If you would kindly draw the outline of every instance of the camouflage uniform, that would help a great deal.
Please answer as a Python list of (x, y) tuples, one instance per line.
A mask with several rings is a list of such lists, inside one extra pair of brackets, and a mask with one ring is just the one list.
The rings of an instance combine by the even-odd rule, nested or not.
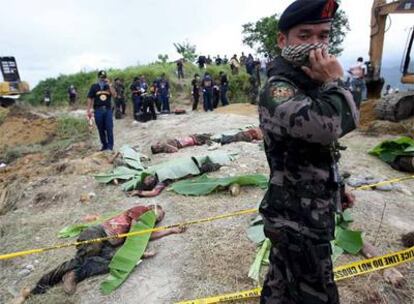
[(259, 209), (265, 221), (265, 234), (272, 242), (269, 271), (265, 281), (261, 297), (261, 303), (339, 303), (338, 293), (333, 277), (330, 242), (334, 237), (335, 224), (334, 219), (335, 211), (340, 211), (340, 184), (337, 163), (340, 155), (336, 148), (336, 140), (356, 128), (358, 117), (358, 110), (350, 92), (337, 81), (321, 85), (314, 82), (299, 69), (280, 56), (270, 65), (268, 73), (269, 78), (261, 94), (259, 104), (260, 126), (263, 131), (265, 150), (271, 172), (269, 187)]

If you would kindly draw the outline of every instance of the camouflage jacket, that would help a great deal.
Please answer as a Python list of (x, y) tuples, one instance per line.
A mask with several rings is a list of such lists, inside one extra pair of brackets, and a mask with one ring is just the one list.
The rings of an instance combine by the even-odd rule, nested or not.
[(279, 56), (270, 66), (268, 72), (269, 78), (261, 93), (259, 104), (260, 126), (263, 132), (265, 149), (270, 169), (270, 181), (268, 190), (260, 206), (260, 211), (264, 217), (266, 227), (280, 228), (287, 227), (313, 238), (332, 239), (334, 230), (334, 214), (339, 204), (339, 174), (337, 165), (339, 154), (334, 147), (338, 139), (356, 128), (359, 117), (358, 110), (350, 92), (338, 82), (333, 82), (322, 85), (315, 83), (303, 72)]

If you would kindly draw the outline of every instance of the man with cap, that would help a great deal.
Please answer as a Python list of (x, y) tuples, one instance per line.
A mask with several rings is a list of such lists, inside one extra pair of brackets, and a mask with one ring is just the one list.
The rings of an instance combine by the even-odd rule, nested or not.
[(87, 109), (87, 114), (90, 119), (92, 116), (92, 107), (93, 111), (95, 120), (98, 130), (101, 143), (102, 144), (101, 151), (109, 150), (113, 150), (114, 141), (113, 134), (113, 120), (112, 113), (111, 96), (116, 96), (114, 89), (110, 85), (105, 71), (102, 70), (98, 72), (98, 82), (92, 85), (90, 89), (88, 94)]
[(330, 241), (334, 239), (335, 221), (335, 213), (353, 205), (354, 199), (344, 188), (338, 173), (339, 146), (336, 140), (355, 129), (358, 123), (358, 107), (351, 94), (342, 83), (343, 70), (337, 59), (328, 52), (329, 39), (331, 24), (338, 6), (334, 0), (296, 0), (282, 14), (279, 21), (278, 45), (283, 51), (268, 67), (268, 80), (261, 93), (259, 104), (260, 124), (263, 133), (265, 150), (270, 169), (269, 187), (261, 203), (260, 210), (265, 223), (264, 232), (272, 242), (269, 271), (266, 277), (261, 295), (261, 303), (279, 304), (284, 303), (318, 304), (323, 303), (335, 304), (339, 302), (338, 292), (334, 281)]

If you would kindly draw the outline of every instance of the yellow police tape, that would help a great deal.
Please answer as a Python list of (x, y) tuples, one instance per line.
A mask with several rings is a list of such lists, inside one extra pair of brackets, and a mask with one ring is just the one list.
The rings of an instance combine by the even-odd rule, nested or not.
[[(414, 261), (414, 247), (411, 248), (392, 253), (385, 255), (359, 261), (334, 268), (334, 279), (337, 281), (353, 277), (388, 268), (397, 266), (404, 263)], [(207, 298), (198, 299), (187, 301), (178, 302), (175, 304), (208, 304), (221, 303), (230, 301), (254, 298), (260, 296), (261, 288), (255, 288), (255, 289), (215, 296)]]
[(0, 255), (0, 260), (10, 259), (22, 256), (54, 250), (86, 244), (101, 242), (106, 241), (113, 239), (122, 238), (150, 233), (154, 232), (163, 231), (171, 228), (194, 225), (213, 221), (237, 216), (256, 213), (259, 211), (255, 208), (253, 209), (249, 209), (237, 211), (230, 213), (202, 219), (184, 222), (176, 224), (138, 231), (114, 235), (106, 237), (82, 241), (66, 243), (59, 244), (53, 245), (47, 247), (17, 252), (5, 254)]
[(252, 299), (250, 298), (255, 298), (259, 297), (261, 292), (262, 288), (255, 288), (255, 289), (243, 291), (238, 292), (234, 293), (220, 295), (207, 298), (192, 300), (188, 301), (178, 302), (175, 304), (206, 304), (221, 303), (230, 301)]
[[(246, 209), (227, 214), (191, 221), (176, 224), (167, 226), (157, 227), (152, 229), (148, 229), (131, 233), (127, 233), (110, 236), (102, 238), (93, 239), (84, 241), (75, 242), (52, 245), (47, 247), (22, 251), (6, 254), (0, 255), (0, 260), (10, 259), (22, 256), (33, 254), (70, 247), (86, 244), (101, 242), (113, 239), (122, 238), (160, 231), (166, 230), (171, 228), (183, 226), (188, 226), (203, 223), (241, 215), (257, 213), (258, 209)], [(356, 190), (360, 190), (369, 189), (376, 186), (387, 184), (414, 179), (414, 175), (405, 177), (393, 179), (369, 185), (361, 186), (353, 189)]]
[(354, 190), (366, 190), (370, 189), (374, 187), (381, 186), (398, 182), (410, 180), (414, 179), (414, 175), (410, 176), (392, 179), (372, 184), (361, 186), (354, 188)]

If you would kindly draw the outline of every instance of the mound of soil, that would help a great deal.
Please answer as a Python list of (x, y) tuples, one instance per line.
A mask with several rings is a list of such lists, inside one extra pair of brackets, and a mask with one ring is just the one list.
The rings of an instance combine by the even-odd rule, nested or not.
[(398, 122), (394, 122), (382, 120), (377, 120), (375, 112), (375, 107), (378, 100), (369, 100), (362, 103), (360, 109), (360, 130), (369, 134), (379, 134), (402, 135), (414, 135), (414, 117)]
[(15, 107), (5, 117), (0, 129), (0, 151), (4, 150), (8, 147), (23, 145), (35, 144), (48, 142), (54, 137), (56, 128), (56, 122), (54, 118), (43, 118), (19, 108)]
[(257, 116), (257, 105), (253, 105), (248, 103), (238, 103), (236, 104), (231, 104), (227, 106), (223, 107), (218, 107), (220, 108), (215, 109), (215, 112), (221, 113), (242, 115), (245, 116)]
[(373, 99), (365, 101), (361, 104), (360, 109), (360, 126), (362, 129), (367, 127), (371, 122), (377, 119), (376, 116), (374, 109), (375, 109), (376, 103), (377, 100), (371, 100)]

